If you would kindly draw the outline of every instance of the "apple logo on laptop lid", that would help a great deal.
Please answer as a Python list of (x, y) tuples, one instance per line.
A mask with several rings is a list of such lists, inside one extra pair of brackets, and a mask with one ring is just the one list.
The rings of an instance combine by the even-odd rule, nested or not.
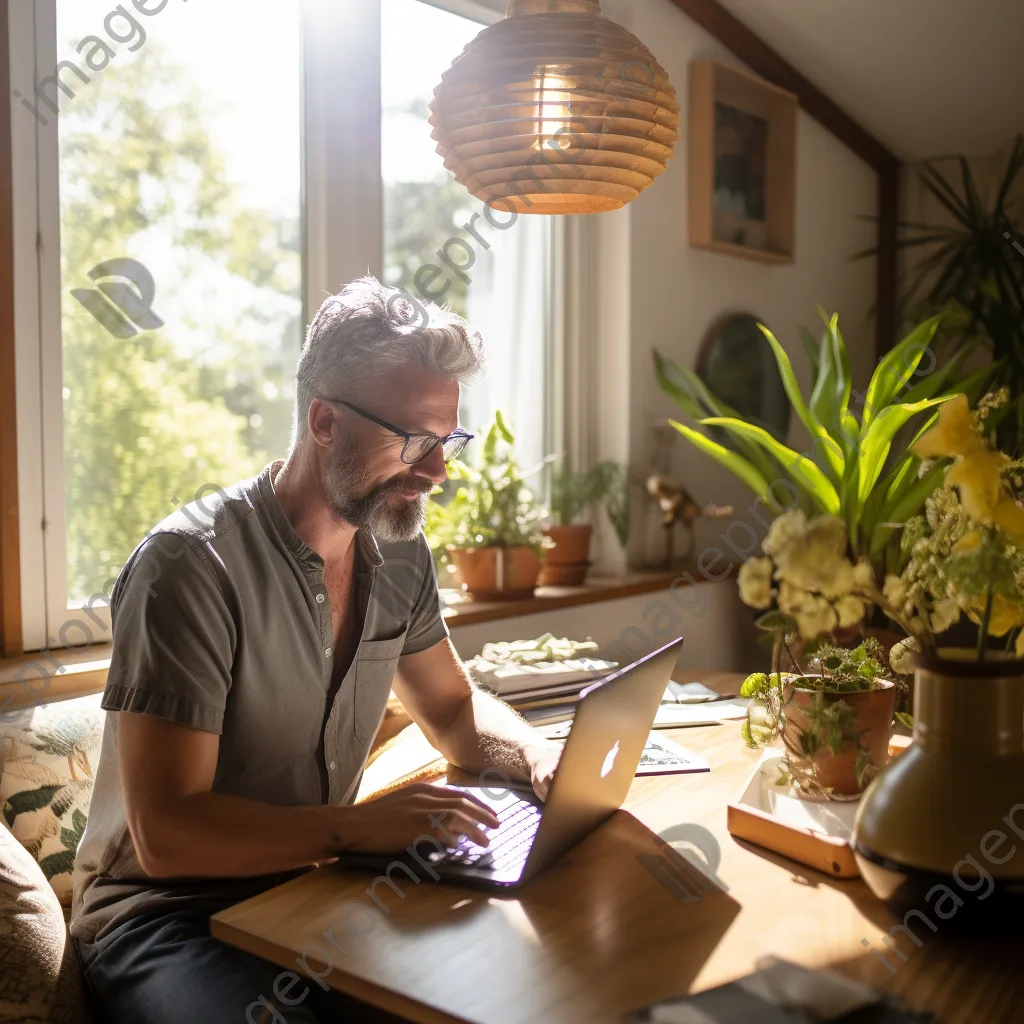
[(604, 760), (601, 771), (601, 778), (606, 778), (611, 772), (613, 768), (615, 760), (618, 754), (620, 747), (619, 741), (617, 740), (607, 754)]

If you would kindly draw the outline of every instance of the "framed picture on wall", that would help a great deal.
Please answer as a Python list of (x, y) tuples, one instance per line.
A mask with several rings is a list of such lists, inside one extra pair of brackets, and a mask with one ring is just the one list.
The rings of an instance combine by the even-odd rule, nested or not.
[(691, 246), (772, 263), (789, 263), (794, 260), (795, 210), (796, 128), (797, 97), (753, 76), (710, 60), (691, 63), (689, 137), (689, 225)]

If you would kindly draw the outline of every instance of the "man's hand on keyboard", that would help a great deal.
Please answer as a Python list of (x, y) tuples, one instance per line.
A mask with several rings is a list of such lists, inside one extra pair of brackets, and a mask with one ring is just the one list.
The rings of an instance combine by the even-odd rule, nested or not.
[(496, 829), (500, 823), (497, 815), (481, 801), (459, 790), (426, 783), (414, 783), (376, 799), (337, 810), (346, 819), (339, 830), (342, 850), (378, 853), (403, 850), (422, 835), (433, 835), (446, 845), (450, 845), (452, 836), (464, 835), (481, 847), (489, 844), (488, 830)]

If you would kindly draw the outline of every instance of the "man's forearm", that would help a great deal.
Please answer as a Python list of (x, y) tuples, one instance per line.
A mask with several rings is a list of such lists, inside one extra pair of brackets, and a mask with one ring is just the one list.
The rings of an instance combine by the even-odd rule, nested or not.
[(525, 720), (502, 701), (482, 691), (475, 691), (471, 701), (467, 701), (459, 715), (439, 742), (443, 745), (440, 749), (449, 762), (474, 773), (481, 773), (489, 769), (499, 769), (514, 778), (530, 780), (534, 758), (539, 751), (551, 746), (550, 742), (539, 736)]
[(149, 810), (145, 820), (133, 823), (132, 834), (143, 870), (152, 877), (248, 877), (299, 869), (335, 855), (344, 843), (345, 808), (325, 806), (291, 807), (272, 805), (234, 796), (210, 792), (189, 796), (170, 805)]

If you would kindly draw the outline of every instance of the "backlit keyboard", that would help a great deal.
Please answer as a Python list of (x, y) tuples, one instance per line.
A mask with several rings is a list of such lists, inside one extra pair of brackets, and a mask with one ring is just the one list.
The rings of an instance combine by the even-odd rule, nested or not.
[(498, 829), (490, 830), (491, 844), (486, 848), (479, 847), (466, 837), (443, 858), (443, 862), (503, 870), (525, 860), (540, 822), (541, 810), (533, 804), (523, 800), (514, 800), (494, 811), (500, 822)]

